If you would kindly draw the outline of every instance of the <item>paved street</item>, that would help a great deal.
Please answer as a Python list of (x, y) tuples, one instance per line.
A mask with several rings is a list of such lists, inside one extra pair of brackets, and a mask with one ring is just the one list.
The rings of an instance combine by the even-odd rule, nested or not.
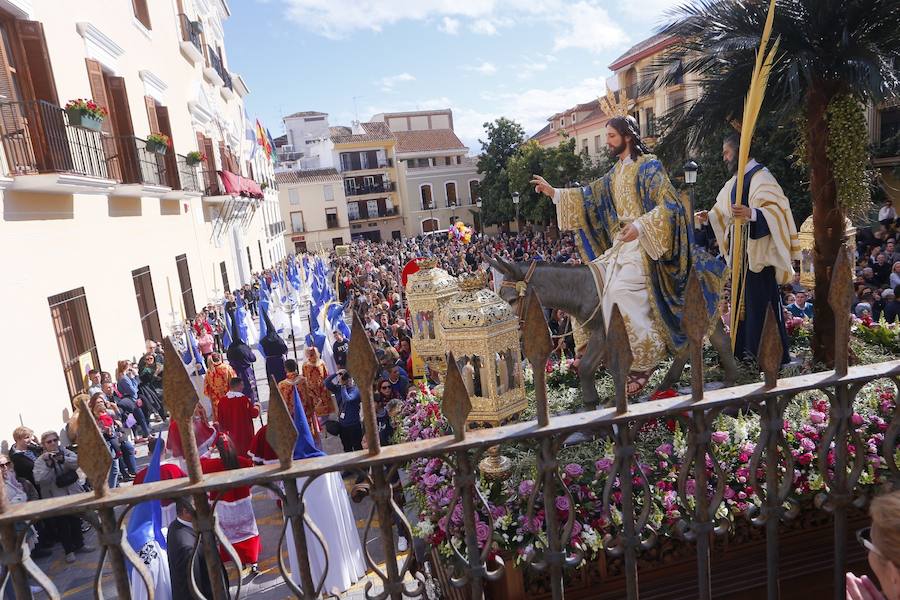
[[(281, 533), (282, 519), (280, 510), (273, 499), (266, 490), (254, 489), (253, 501), (262, 543), (262, 549), (259, 565), (261, 573), (251, 580), (245, 577), (241, 596), (263, 599), (285, 598), (291, 596), (287, 586), (282, 582), (277, 561), (276, 548)], [(64, 598), (75, 600), (86, 600), (94, 597), (93, 585), (99, 552), (86, 555), (79, 555), (76, 564), (65, 564), (62, 548), (57, 545), (52, 556), (35, 561), (51, 577)], [(350, 503), (361, 539), (372, 503), (367, 497), (358, 504)], [(383, 558), (381, 543), (378, 537), (378, 518), (373, 521), (368, 548), (374, 560), (381, 563)], [(257, 360), (256, 372), (260, 396), (265, 411), (268, 403), (268, 392), (263, 361)], [(103, 590), (106, 597), (115, 597), (116, 593), (109, 564), (105, 565)], [(364, 597), (363, 590), (367, 580), (363, 580), (345, 593), (341, 598), (360, 599)], [(329, 436), (325, 441), (325, 450), (329, 453), (341, 453), (341, 445), (338, 438)], [(139, 468), (148, 462), (147, 445), (139, 447)], [(97, 547), (96, 533), (92, 530), (86, 537), (86, 543)], [(232, 585), (236, 580), (236, 571), (231, 567), (230, 572)], [(349, 492), (353, 482), (353, 478), (345, 481)], [(287, 565), (287, 550), (284, 554)]]

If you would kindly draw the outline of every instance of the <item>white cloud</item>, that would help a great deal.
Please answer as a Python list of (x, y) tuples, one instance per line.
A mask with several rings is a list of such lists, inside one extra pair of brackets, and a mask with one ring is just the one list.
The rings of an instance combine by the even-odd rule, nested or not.
[(400, 74), (383, 77), (377, 82), (381, 87), (382, 91), (389, 93), (393, 92), (396, 85), (403, 82), (414, 81), (416, 77), (406, 72)]
[[(452, 35), (459, 34), (463, 27), (474, 33), (484, 35), (497, 35), (501, 28), (508, 29), (521, 25), (536, 24), (547, 29), (554, 38), (554, 49), (578, 48), (598, 52), (620, 47), (629, 41), (625, 32), (614, 19), (603, 6), (607, 0), (484, 0), (328, 0), (280, 0), (286, 8), (286, 17), (303, 28), (332, 39), (346, 38), (357, 31), (381, 31), (385, 28), (403, 22), (425, 22), (436, 24), (437, 29)], [(637, 10), (641, 19), (658, 17), (663, 9), (673, 6), (680, 0), (643, 0), (626, 10)]]
[(475, 66), (469, 66), (463, 67), (465, 70), (472, 71), (479, 73), (483, 75), (491, 75), (496, 73), (497, 69), (494, 64), (484, 61), (480, 64)]
[(497, 28), (490, 20), (484, 19), (479, 19), (472, 22), (471, 30), (475, 33), (486, 35), (497, 35)]
[(459, 31), (460, 21), (457, 19), (449, 17), (444, 17), (441, 26), (439, 26), (439, 29), (444, 32), (451, 35), (457, 35)]
[(568, 48), (579, 48), (593, 52), (598, 53), (612, 49), (624, 47), (628, 41), (628, 37), (624, 30), (612, 20), (605, 9), (583, 0), (571, 7), (572, 14), (578, 15), (578, 19), (573, 21), (571, 30), (559, 32), (554, 41), (554, 50), (560, 50)]
[(517, 78), (521, 80), (531, 79), (535, 74), (545, 72), (549, 68), (550, 64), (556, 61), (556, 56), (549, 54), (532, 57), (525, 57), (524, 62), (516, 66), (515, 70), (517, 74)]

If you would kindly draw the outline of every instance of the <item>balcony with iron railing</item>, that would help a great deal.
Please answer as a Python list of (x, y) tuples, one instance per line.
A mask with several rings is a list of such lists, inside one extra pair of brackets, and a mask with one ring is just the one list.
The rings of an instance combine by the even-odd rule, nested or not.
[(191, 63), (196, 65), (203, 60), (203, 46), (200, 34), (202, 30), (202, 26), (200, 22), (191, 20), (186, 14), (182, 13), (178, 15), (181, 33), (180, 49), (182, 53)]
[(198, 166), (189, 164), (186, 157), (182, 155), (177, 155), (176, 158), (181, 189), (186, 192), (199, 193), (203, 192), (198, 175)]
[(137, 195), (143, 195), (152, 191), (148, 188), (163, 188), (168, 187), (165, 156), (148, 150), (146, 140), (135, 136), (104, 136), (103, 141), (109, 161), (110, 171), (114, 178), (122, 184), (117, 192), (127, 196), (131, 190)]
[(366, 209), (357, 211), (348, 211), (348, 217), (351, 222), (358, 221), (372, 220), (382, 218), (387, 218), (399, 216), (399, 211), (395, 208), (380, 210), (374, 213), (369, 213)]
[(392, 182), (385, 182), (383, 183), (377, 183), (372, 185), (356, 187), (346, 187), (346, 196), (358, 196), (370, 194), (387, 193), (396, 191), (395, 184)]
[(116, 179), (110, 168), (109, 159), (105, 149), (102, 132), (71, 126), (65, 109), (44, 101), (20, 102), (0, 101), (0, 135), (7, 162), (9, 175), (57, 174), (109, 180)]
[(221, 74), (224, 70), (223, 64), (221, 59), (214, 48), (211, 46), (207, 45), (207, 64), (203, 70), (203, 74), (208, 82), (218, 86), (224, 86), (225, 81)]

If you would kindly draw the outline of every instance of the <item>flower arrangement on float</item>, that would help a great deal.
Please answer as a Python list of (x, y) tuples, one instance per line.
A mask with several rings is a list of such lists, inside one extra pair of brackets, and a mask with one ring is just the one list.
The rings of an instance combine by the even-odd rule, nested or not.
[[(527, 522), (527, 506), (536, 478), (534, 449), (514, 445), (504, 446), (503, 453), (513, 458), (512, 475), (501, 482), (481, 478), (476, 482), (489, 505), (494, 524), (491, 530), (482, 506), (475, 522), (480, 546), (491, 541), (495, 552), (522, 562), (533, 549), (547, 547), (543, 524), (547, 510), (555, 510), (563, 524), (571, 511), (575, 516), (568, 550), (580, 549), (584, 560), (593, 560), (604, 547), (604, 540), (616, 535), (621, 523), (619, 480), (613, 481), (612, 508), (607, 514), (601, 498), (615, 460), (612, 440), (600, 438), (564, 448), (559, 455), (562, 480), (572, 494), (573, 503), (564, 495), (558, 495), (552, 507), (544, 507), (542, 494), (538, 494), (532, 521)], [(687, 506), (678, 494), (677, 482), (687, 448), (687, 428), (681, 417), (650, 421), (643, 426), (637, 438), (637, 461), (651, 488), (650, 525), (659, 535), (677, 537), (685, 514), (693, 510), (693, 496), (697, 492), (695, 479), (687, 479)], [(735, 416), (720, 416), (715, 422), (711, 449), (726, 475), (724, 498), (716, 516), (734, 525), (762, 504), (752, 485), (751, 462), (760, 433), (759, 415), (743, 412)], [(413, 533), (435, 547), (438, 553), (448, 558), (453, 555), (451, 542), (461, 549), (465, 547), (462, 509), (458, 504), (452, 515), (445, 514), (453, 495), (453, 471), (440, 457), (413, 460), (407, 468), (419, 514)], [(814, 391), (797, 397), (784, 414), (784, 437), (794, 459), (793, 500), (809, 501), (825, 489), (822, 467), (818, 462), (818, 448), (829, 419), (829, 401), (822, 393)], [(895, 411), (895, 389), (873, 382), (858, 394), (852, 419), (863, 445), (850, 448), (851, 460), (857, 452), (865, 453), (865, 468), (859, 483), (863, 488), (881, 485), (889, 473), (881, 455), (885, 435)], [(450, 435), (452, 430), (440, 410), (440, 399), (427, 389), (421, 388), (402, 403), (395, 439), (409, 441)], [(551, 388), (547, 391), (552, 407), (558, 394), (567, 396), (576, 390)], [(712, 461), (706, 459), (707, 481), (716, 481)], [(643, 478), (636, 470), (633, 475), (635, 493), (639, 495)], [(756, 476), (761, 483), (765, 477), (765, 460), (760, 460)], [(834, 467), (834, 450), (828, 452), (826, 470)], [(711, 497), (715, 489), (709, 484), (707, 494)]]
[(455, 224), (448, 228), (448, 238), (451, 240), (461, 244), (466, 244), (470, 243), (472, 235), (472, 229), (464, 224), (462, 221), (457, 221)]

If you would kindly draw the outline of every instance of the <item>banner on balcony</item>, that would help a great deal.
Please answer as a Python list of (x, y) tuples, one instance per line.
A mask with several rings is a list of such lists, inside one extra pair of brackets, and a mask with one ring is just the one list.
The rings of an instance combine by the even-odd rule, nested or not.
[(218, 172), (222, 180), (226, 195), (239, 196), (257, 199), (263, 199), (264, 197), (262, 190), (258, 183), (251, 179), (233, 173), (229, 171), (222, 170)]

